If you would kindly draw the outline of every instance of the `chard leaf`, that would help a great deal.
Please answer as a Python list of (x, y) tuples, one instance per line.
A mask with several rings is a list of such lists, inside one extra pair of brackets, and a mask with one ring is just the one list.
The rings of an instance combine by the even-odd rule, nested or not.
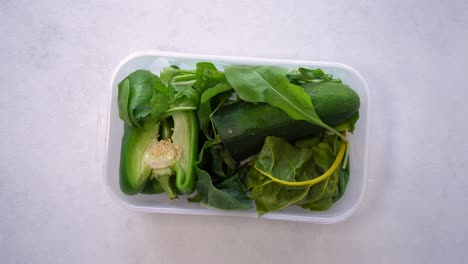
[(265, 139), (265, 142), (263, 148), (258, 156), (254, 166), (256, 170), (260, 171), (263, 174), (268, 174), (278, 179), (291, 182), (310, 180), (307, 171), (312, 164), (311, 162), (312, 151), (306, 148), (298, 148), (291, 145), (283, 139), (270, 136)]
[(333, 205), (334, 201), (332, 197), (327, 197), (329, 198), (324, 198), (316, 201), (312, 203), (305, 205), (300, 206), (305, 209), (308, 209), (314, 211), (323, 211), (327, 210)]
[(255, 162), (254, 167), (248, 172), (246, 183), (248, 189), (252, 189), (252, 197), (255, 201), (259, 216), (274, 210), (278, 210), (295, 203), (304, 198), (309, 193), (310, 185), (294, 187), (285, 185), (271, 181), (267, 174), (279, 179), (292, 182), (309, 180), (319, 176), (312, 157), (312, 151), (307, 148), (299, 148), (291, 145), (281, 138), (273, 137), (267, 137), (264, 145)]
[(335, 171), (331, 176), (324, 181), (316, 185), (311, 186), (309, 190), (307, 195), (300, 201), (296, 203), (302, 207), (308, 209), (316, 202), (322, 199), (326, 199), (331, 198), (333, 203), (333, 199), (338, 193), (338, 171)]
[(296, 120), (304, 120), (327, 129), (340, 136), (338, 132), (323, 122), (317, 114), (313, 106), (311, 99), (303, 88), (289, 82), (286, 76), (287, 70), (283, 68), (275, 66), (230, 66), (225, 68), (225, 74), (229, 83), (237, 93), (242, 100), (255, 103), (260, 102), (264, 102), (279, 108), (288, 114), (292, 118)]
[[(289, 182), (300, 182), (310, 180), (317, 178), (330, 168), (335, 161), (339, 146), (334, 146), (338, 139), (337, 135), (329, 135), (325, 133), (320, 138), (312, 138), (308, 141), (300, 142), (299, 147), (291, 145), (287, 142), (280, 138), (272, 137), (267, 137), (261, 151), (258, 155), (253, 166), (247, 175), (246, 183), (247, 189), (252, 190), (252, 197), (255, 201), (259, 216), (271, 211), (278, 210), (293, 204), (312, 210), (323, 210), (329, 207), (344, 192), (345, 184), (347, 181), (346, 174), (342, 174), (340, 165), (330, 176), (315, 184), (298, 186), (291, 186), (286, 183), (274, 181), (272, 178)], [(340, 180), (342, 183), (342, 188), (340, 188)], [(328, 203), (331, 198), (331, 204)]]
[(299, 201), (306, 195), (310, 186), (296, 187), (292, 187), (279, 184), (275, 182), (273, 182), (263, 186), (254, 188), (252, 191), (252, 199), (255, 199), (256, 206), (259, 217), (271, 211), (282, 209)]
[(317, 145), (311, 148), (314, 156), (314, 162), (324, 171), (326, 171), (332, 164), (335, 159), (335, 154), (334, 156), (332, 146), (324, 142), (322, 142)]

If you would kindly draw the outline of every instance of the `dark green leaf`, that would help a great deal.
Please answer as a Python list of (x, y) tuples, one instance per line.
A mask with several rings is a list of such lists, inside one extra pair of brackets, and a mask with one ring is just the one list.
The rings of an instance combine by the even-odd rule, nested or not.
[(300, 68), (292, 71), (287, 74), (287, 77), (291, 83), (298, 84), (317, 82), (337, 82), (341, 83), (341, 79), (334, 79), (332, 75), (331, 74), (327, 74), (321, 69), (316, 69)]
[(208, 173), (200, 169), (197, 169), (198, 174), (197, 189), (201, 197), (201, 204), (209, 207), (228, 210), (239, 209), (249, 209), (253, 208), (252, 202), (247, 195), (243, 186), (241, 182), (235, 177), (228, 178), (226, 181), (218, 185), (219, 189), (212, 184), (211, 179)]
[(126, 77), (123, 81), (119, 83), (119, 114), (122, 120), (128, 125), (132, 127), (140, 127), (143, 125), (143, 121), (151, 115), (151, 119), (155, 118), (166, 110), (168, 105), (166, 102), (170, 101), (170, 95), (169, 90), (161, 81), (159, 77), (146, 70), (137, 70)]
[(315, 146), (320, 143), (320, 137), (318, 136), (314, 136), (312, 137), (306, 138), (295, 141), (294, 144), (296, 147), (305, 148), (309, 148)]
[(211, 126), (212, 128), (210, 115), (211, 113), (211, 106), (209, 102), (205, 102), (207, 103), (201, 103), (199, 106), (197, 113), (200, 128), (203, 132), (206, 138), (208, 139), (212, 139)]
[(215, 95), (209, 99), (211, 100), (201, 103), (200, 103), (198, 112), (197, 113), (201, 130), (203, 131), (207, 139), (211, 139), (215, 136), (216, 132), (213, 122), (211, 117), (224, 103), (231, 94), (225, 91)]
[(353, 133), (355, 128), (355, 125), (359, 118), (359, 112), (358, 112), (349, 119), (341, 124), (335, 126), (335, 130), (340, 131), (348, 131), (351, 133)]
[(163, 189), (158, 181), (154, 179), (151, 179), (147, 181), (144, 187), (141, 192), (143, 194), (159, 194), (164, 192), (164, 189)]
[(221, 143), (221, 141), (219, 137), (216, 137), (210, 140), (206, 140), (204, 144), (199, 152), (197, 163), (197, 165), (203, 164), (202, 163), (204, 159), (206, 150), (207, 150), (212, 146), (217, 145)]
[(348, 159), (348, 163), (345, 169), (341, 168), (341, 165), (338, 174), (338, 179), (339, 177), (338, 184), (338, 193), (334, 198), (334, 200), (335, 202), (339, 200), (343, 195), (346, 189), (347, 185), (349, 181), (350, 171), (350, 166), (349, 161)]
[(196, 195), (192, 197), (188, 197), (187, 200), (190, 202), (197, 203), (201, 202), (202, 198), (200, 194), (198, 192)]

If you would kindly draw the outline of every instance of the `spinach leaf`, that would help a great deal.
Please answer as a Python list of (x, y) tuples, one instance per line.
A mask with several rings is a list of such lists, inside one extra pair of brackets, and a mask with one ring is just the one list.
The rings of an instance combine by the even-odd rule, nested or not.
[(143, 194), (159, 194), (164, 192), (164, 189), (163, 189), (158, 181), (154, 179), (149, 179), (146, 183), (144, 187), (141, 192)]
[(215, 187), (212, 182), (209, 174), (205, 171), (197, 168), (198, 177), (197, 186), (198, 193), (200, 194), (201, 199), (200, 203), (203, 205), (208, 207), (228, 210), (239, 209), (250, 209), (254, 207), (251, 199), (247, 195), (245, 188), (236, 175), (226, 179), (220, 183)]
[[(197, 113), (199, 120), (199, 125), (204, 134), (207, 139), (211, 139), (215, 136), (216, 132), (214, 124), (212, 120), (212, 116), (226, 101), (231, 95), (231, 93), (227, 91), (224, 91), (220, 90), (210, 92), (211, 98), (207, 99), (205, 98), (206, 101), (200, 103), (198, 112)], [(218, 85), (212, 88), (217, 90)], [(210, 87), (204, 94), (209, 91), (210, 91)], [(224, 86), (224, 84), (220, 84), (220, 86)]]
[(178, 107), (191, 108), (189, 109), (184, 109), (187, 110), (196, 110), (198, 107), (200, 101), (200, 96), (198, 92), (192, 88), (185, 88), (181, 90), (176, 94), (174, 99), (170, 106), (172, 108)]
[(220, 83), (213, 87), (206, 89), (201, 96), (200, 101), (201, 104), (208, 102), (209, 100), (220, 93), (228, 91), (232, 89), (232, 88), (229, 84), (225, 83)]
[(175, 75), (177, 75), (178, 71), (179, 68), (177, 66), (173, 65), (171, 65), (171, 66), (163, 68), (160, 73), (160, 78), (163, 83), (167, 86), (169, 86), (170, 83)]
[(201, 103), (199, 106), (197, 113), (199, 124), (200, 129), (202, 130), (205, 136), (208, 140), (213, 139), (213, 137), (211, 131), (211, 120), (210, 116), (211, 112), (211, 107), (210, 102), (205, 102), (207, 103)]
[(311, 123), (325, 128), (342, 137), (337, 131), (323, 122), (317, 114), (313, 106), (311, 99), (304, 90), (303, 88), (289, 82), (286, 76), (287, 70), (283, 68), (275, 66), (229, 66), (225, 68), (225, 74), (229, 83), (237, 93), (242, 100), (255, 103), (260, 102), (264, 102), (279, 108), (288, 114), (292, 118), (298, 120), (305, 120)]
[(206, 62), (199, 62), (196, 66), (195, 77), (196, 75), (196, 81), (194, 84), (194, 88), (200, 93), (202, 93), (209, 88), (215, 87), (217, 85), (222, 83), (226, 84), (227, 82), (226, 78), (224, 73), (218, 70), (212, 63)]
[(192, 197), (188, 197), (187, 200), (190, 202), (196, 203), (200, 203), (202, 199), (201, 195), (198, 192), (196, 195)]
[(222, 146), (219, 144), (209, 148), (209, 152), (211, 159), (211, 168), (213, 172), (217, 175), (221, 177), (228, 177), (227, 173), (225, 173), (224, 162), (220, 154), (221, 148)]
[(286, 75), (290, 82), (295, 84), (299, 84), (315, 82), (322, 82), (320, 81), (331, 82), (329, 81), (341, 83), (341, 79), (334, 79), (332, 75), (331, 74), (327, 74), (321, 69), (317, 69), (299, 68), (299, 69), (291, 71)]
[(149, 117), (154, 118), (161, 114), (166, 110), (171, 99), (170, 89), (163, 84), (159, 77), (146, 70), (137, 70), (128, 76), (118, 84), (119, 91), (118, 95), (119, 111), (119, 116), (128, 126), (135, 127), (142, 127), (144, 121)]
[(126, 124), (130, 126), (133, 126), (132, 122), (130, 119), (128, 108), (129, 99), (130, 91), (130, 81), (126, 78), (123, 82), (119, 83), (118, 101), (119, 111), (119, 116), (125, 123)]
[[(212, 139), (214, 135), (213, 135), (211, 118), (212, 110), (217, 108), (224, 102), (227, 97), (222, 95), (223, 93), (232, 89), (227, 82), (224, 73), (220, 71), (210, 62), (200, 62), (196, 64), (195, 76), (196, 80), (192, 87), (201, 94), (199, 109), (197, 113), (200, 127), (207, 139)], [(222, 98), (220, 103), (216, 98)]]
[(341, 124), (338, 125), (333, 128), (338, 131), (348, 131), (351, 133), (353, 133), (355, 128), (355, 125), (359, 118), (359, 112), (358, 112), (355, 114), (349, 119)]
[(294, 144), (296, 147), (305, 148), (309, 148), (315, 146), (320, 143), (320, 137), (318, 136), (313, 136), (311, 137), (305, 138), (295, 141)]
[(348, 162), (347, 166), (343, 169), (340, 165), (340, 169), (338, 173), (338, 194), (333, 198), (334, 202), (338, 201), (343, 195), (346, 189), (348, 182), (349, 182), (350, 170), (349, 159)]

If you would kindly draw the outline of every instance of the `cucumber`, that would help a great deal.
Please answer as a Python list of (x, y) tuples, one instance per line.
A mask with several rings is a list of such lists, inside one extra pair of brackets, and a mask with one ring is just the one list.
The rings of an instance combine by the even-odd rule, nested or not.
[[(267, 136), (273, 136), (280, 137), (290, 142), (306, 137), (317, 134), (324, 129), (308, 122), (299, 120), (294, 120), (281, 110), (268, 104), (262, 103), (255, 104), (246, 102), (241, 102), (222, 107), (212, 115), (212, 119), (219, 135), (227, 151), (235, 161), (239, 161), (248, 157), (258, 152), (263, 145), (264, 141)], [(360, 103), (359, 96), (348, 86), (340, 83), (328, 82), (323, 82), (319, 83), (308, 83), (302, 85), (309, 96), (310, 96), (315, 109), (320, 118), (327, 124), (331, 126), (335, 126), (342, 123), (350, 118), (358, 112)]]
[(341, 83), (331, 82), (321, 82), (317, 83), (308, 83), (301, 85), (311, 98), (314, 108), (321, 119), (330, 126), (335, 126), (347, 120), (359, 111), (360, 103), (360, 98), (356, 92), (348, 86)]

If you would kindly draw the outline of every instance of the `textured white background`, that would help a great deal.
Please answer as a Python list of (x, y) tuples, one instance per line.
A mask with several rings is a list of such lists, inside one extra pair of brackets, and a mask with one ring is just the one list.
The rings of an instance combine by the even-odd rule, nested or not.
[[(467, 163), (468, 65), (468, 2), (462, 1), (259, 1), (117, 1), (26, 1), (0, 0), (0, 263), (328, 263), (462, 263), (468, 247), (468, 167)], [(374, 105), (371, 118), (369, 183), (363, 204), (354, 216), (344, 223), (332, 225), (319, 225), (237, 218), (138, 214), (116, 205), (105, 191), (97, 160), (97, 118), (113, 68), (131, 51), (154, 49), (199, 53), (344, 62), (358, 69), (368, 81)]]

